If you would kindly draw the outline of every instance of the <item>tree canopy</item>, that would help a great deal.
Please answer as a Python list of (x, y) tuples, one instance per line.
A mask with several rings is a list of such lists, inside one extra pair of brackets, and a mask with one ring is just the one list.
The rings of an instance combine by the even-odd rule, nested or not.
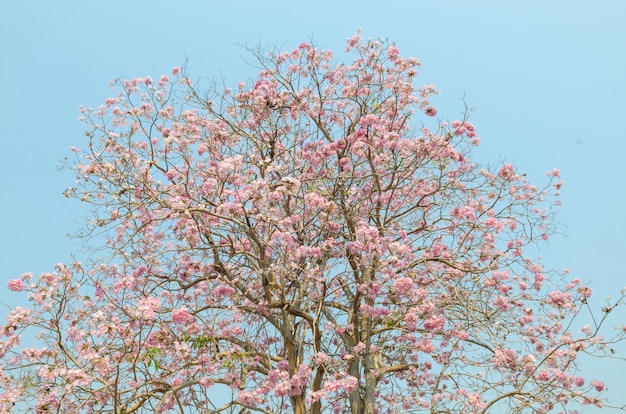
[[(402, 413), (572, 412), (581, 405), (602, 405), (603, 382), (581, 375), (576, 365), (580, 355), (608, 353), (607, 345), (622, 338), (622, 330), (609, 339), (599, 334), (602, 323), (619, 298), (586, 325), (575, 320), (591, 295), (591, 288), (563, 273), (545, 270), (531, 255), (555, 230), (554, 210), (562, 183), (557, 169), (548, 172), (545, 186), (535, 187), (511, 164), (489, 166), (471, 161), (471, 150), (481, 142), (470, 119), (444, 120), (430, 100), (437, 91), (433, 85), (415, 87), (420, 61), (401, 57), (397, 47), (385, 40), (365, 40), (359, 33), (346, 41), (346, 63), (338, 63), (331, 52), (304, 42), (288, 53), (252, 51), (259, 77), (230, 90), (215, 83), (206, 89), (194, 84), (185, 71), (175, 68), (171, 75), (114, 81), (115, 95), (98, 108), (82, 108), (87, 140), (67, 165), (76, 172), (76, 183), (64, 193), (91, 205), (93, 214), (84, 231), (104, 241), (97, 258), (58, 267), (34, 280), (29, 273), (8, 283), (11, 290), (28, 292), (30, 308), (14, 307), (0, 331), (0, 411), (9, 412), (21, 401), (31, 412), (94, 413)], [(38, 333), (35, 345), (20, 345), (20, 336), (33, 327)]]

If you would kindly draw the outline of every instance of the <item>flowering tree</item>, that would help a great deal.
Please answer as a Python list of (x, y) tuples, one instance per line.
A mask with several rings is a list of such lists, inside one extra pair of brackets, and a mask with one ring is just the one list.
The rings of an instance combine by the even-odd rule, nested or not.
[[(33, 412), (96, 413), (389, 413), (428, 411), (432, 413), (543, 412), (600, 403), (601, 381), (581, 378), (575, 366), (580, 354), (605, 352), (611, 340), (598, 335), (605, 315), (622, 301), (610, 304), (603, 316), (582, 327), (571, 320), (586, 304), (592, 290), (562, 274), (546, 271), (525, 253), (555, 230), (552, 212), (561, 184), (557, 169), (550, 172), (547, 186), (538, 190), (509, 164), (491, 168), (470, 161), (470, 147), (480, 144), (473, 125), (466, 119), (443, 122), (428, 99), (436, 92), (433, 86), (413, 87), (419, 61), (400, 57), (396, 46), (355, 36), (348, 40), (346, 51), (355, 58), (348, 64), (335, 64), (330, 53), (304, 43), (288, 53), (255, 54), (261, 69), (256, 81), (233, 90), (203, 92), (176, 68), (171, 77), (130, 79), (113, 83), (118, 94), (96, 109), (83, 108), (88, 140), (83, 150), (75, 149), (77, 182), (65, 193), (95, 207), (86, 230), (106, 239), (102, 259), (68, 265), (34, 279), (28, 274), (8, 283), (12, 291), (27, 291), (32, 307), (12, 309), (0, 331), (0, 410), (10, 413), (17, 402)], [(20, 346), (20, 334), (29, 329), (37, 329), (37, 346)]]

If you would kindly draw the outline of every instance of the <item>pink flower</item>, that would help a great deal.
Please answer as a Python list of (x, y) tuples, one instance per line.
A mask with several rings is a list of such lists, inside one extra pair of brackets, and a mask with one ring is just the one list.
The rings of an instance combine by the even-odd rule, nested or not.
[(548, 293), (548, 303), (553, 306), (558, 307), (570, 307), (572, 300), (571, 294), (566, 292), (557, 291), (553, 291)]
[(348, 39), (346, 46), (346, 51), (350, 51), (352, 49), (359, 43), (360, 39), (360, 32), (356, 32), (358, 33)]
[(437, 316), (432, 316), (428, 318), (428, 319), (424, 321), (423, 325), (424, 329), (434, 331), (440, 331), (444, 329), (445, 324), (445, 320), (443, 317)]
[(22, 280), (17, 279), (13, 279), (8, 282), (8, 286), (9, 290), (17, 292), (18, 291), (22, 291), (26, 288)]
[(212, 295), (213, 295), (218, 298), (230, 297), (235, 293), (234, 289), (228, 286), (224, 285), (219, 285), (212, 290)]
[(556, 168), (546, 173), (547, 176), (559, 178), (560, 176), (560, 171)]
[(480, 409), (485, 408), (486, 404), (482, 401), (480, 394), (476, 393), (470, 393), (467, 400), (469, 404), (473, 407)]
[(435, 107), (431, 106), (427, 106), (425, 110), (425, 114), (432, 117), (436, 115), (437, 111)]
[(193, 321), (193, 316), (189, 314), (189, 313), (186, 307), (181, 307), (183, 308), (172, 310), (171, 314), (172, 322), (176, 324), (184, 324), (189, 323)]
[(256, 395), (252, 392), (248, 391), (240, 391), (238, 395), (238, 401), (245, 405), (253, 407), (257, 405), (261, 402), (261, 399)]
[(499, 309), (503, 311), (506, 311), (509, 307), (509, 303), (507, 299), (503, 296), (499, 296), (493, 301), (493, 305)]
[(147, 297), (140, 300), (136, 308), (136, 316), (141, 319), (146, 320), (154, 320), (156, 317), (156, 313), (160, 310), (161, 306), (161, 302), (158, 298), (154, 297)]
[(389, 59), (393, 62), (397, 61), (399, 56), (399, 51), (398, 49), (394, 44), (387, 49), (387, 55)]
[(475, 210), (473, 207), (469, 206), (464, 206), (460, 208), (459, 207), (455, 207), (451, 210), (450, 214), (454, 217), (461, 219), (463, 219), (472, 220), (476, 218), (475, 215)]
[(537, 380), (542, 381), (549, 381), (551, 378), (550, 372), (548, 370), (544, 369), (540, 370), (536, 377)]
[(508, 181), (512, 181), (515, 177), (514, 168), (511, 164), (506, 164), (501, 167), (501, 168), (498, 173), (498, 176)]
[(414, 311), (409, 311), (411, 312), (406, 313), (404, 317), (404, 321), (408, 330), (413, 331), (417, 329), (417, 323), (419, 319), (419, 318)]
[(320, 365), (328, 362), (330, 358), (329, 357), (328, 355), (322, 352), (319, 352), (315, 355), (314, 360), (315, 364), (316, 364)]
[(430, 354), (434, 353), (437, 349), (430, 339), (423, 338), (417, 345), (419, 350), (427, 354)]
[(207, 388), (211, 387), (214, 383), (214, 381), (212, 378), (208, 377), (202, 377), (199, 381), (200, 386), (204, 387), (202, 388)]
[(604, 390), (604, 383), (598, 380), (594, 380), (596, 379), (592, 380), (590, 384), (596, 389), (596, 391), (600, 392)]
[(396, 291), (399, 293), (403, 294), (410, 290), (413, 286), (413, 280), (407, 277), (403, 277), (398, 279), (394, 280), (393, 285)]
[(16, 325), (27, 324), (32, 320), (31, 315), (31, 310), (23, 308), (18, 306), (10, 312), (7, 318), (7, 326)]
[[(511, 288), (509, 285), (504, 284), (500, 284), (499, 286), (498, 284), (497, 290), (505, 295), (508, 294)], [(508, 306), (508, 301), (507, 303), (507, 308)]]
[(166, 172), (166, 176), (169, 181), (172, 181), (178, 174), (176, 170), (169, 170)]
[(358, 382), (356, 378), (351, 376), (347, 376), (344, 380), (344, 388), (346, 391), (351, 392), (355, 390), (357, 386)]
[(590, 288), (584, 287), (579, 287), (577, 290), (577, 291), (582, 297), (582, 298), (586, 299), (590, 298), (592, 294), (592, 290)]
[(513, 369), (517, 366), (516, 355), (515, 351), (512, 349), (495, 349), (494, 356), (493, 360), (496, 367), (509, 368)]
[(489, 228), (492, 228), (497, 230), (501, 230), (504, 228), (504, 224), (494, 217), (489, 217), (484, 221), (484, 225)]
[(180, 68), (178, 67), (174, 67), (172, 70), (172, 74), (175, 75), (176, 75), (180, 72)]

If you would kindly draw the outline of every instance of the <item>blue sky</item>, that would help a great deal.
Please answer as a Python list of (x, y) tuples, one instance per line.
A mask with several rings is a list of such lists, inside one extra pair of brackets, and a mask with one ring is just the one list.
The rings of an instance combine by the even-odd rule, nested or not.
[[(541, 253), (548, 267), (570, 269), (572, 275), (590, 282), (597, 293), (596, 306), (601, 307), (601, 298), (626, 286), (626, 272), (622, 263), (626, 246), (626, 160), (626, 131), (622, 125), (626, 112), (626, 2), (622, 0), (484, 1), (479, 0), (327, 1), (306, 2), (284, 1), (123, 1), (89, 2), (73, 0), (58, 2), (24, 0), (4, 3), (0, 17), (0, 176), (4, 178), (0, 215), (3, 236), (0, 240), (0, 285), (26, 271), (39, 272), (52, 270), (54, 263), (71, 261), (72, 252), (80, 257), (82, 241), (67, 238), (88, 213), (87, 206), (64, 198), (60, 193), (74, 181), (71, 173), (56, 171), (71, 145), (79, 147), (84, 143), (82, 124), (77, 121), (78, 105), (97, 106), (112, 93), (107, 83), (116, 77), (159, 76), (189, 58), (188, 68), (193, 78), (225, 77), (230, 84), (253, 77), (256, 72), (244, 63), (246, 52), (239, 45), (271, 45), (290, 49), (301, 41), (313, 38), (318, 45), (334, 50), (340, 60), (346, 39), (362, 27), (365, 37), (385, 37), (395, 42), (404, 56), (417, 56), (423, 63), (418, 83), (435, 84), (443, 93), (434, 99), (440, 115), (453, 119), (464, 109), (460, 97), (476, 110), (471, 117), (483, 142), (474, 155), (484, 162), (512, 161), (537, 184), (543, 183), (545, 172), (558, 167), (566, 184), (557, 219), (567, 226), (567, 237), (555, 237)], [(612, 363), (585, 363), (587, 373), (605, 378), (613, 396), (626, 395), (626, 382)], [(0, 286), (0, 302), (18, 304), (6, 288)], [(626, 320), (626, 311), (612, 318), (611, 324), (620, 325)]]

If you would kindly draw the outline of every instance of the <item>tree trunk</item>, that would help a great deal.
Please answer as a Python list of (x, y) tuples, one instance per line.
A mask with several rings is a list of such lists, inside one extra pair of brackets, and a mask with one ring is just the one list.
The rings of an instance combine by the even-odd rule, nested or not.
[[(294, 322), (294, 317), (288, 313), (286, 309), (283, 309), (283, 333), (287, 359), (289, 363), (289, 374), (292, 378), (297, 372), (301, 363), (299, 354)], [(302, 390), (301, 394), (290, 397), (293, 410), (293, 414), (307, 414), (305, 398), (306, 392), (306, 388)]]
[(293, 409), (293, 414), (307, 414), (305, 400), (304, 396), (303, 394), (291, 397), (291, 401)]
[[(360, 394), (360, 387), (357, 385), (356, 389), (349, 394), (349, 399), (351, 411), (351, 414), (362, 414), (362, 398)], [(358, 379), (360, 375), (360, 364), (358, 358), (355, 358), (352, 362), (349, 367), (349, 374), (354, 377)]]
[(375, 368), (375, 363), (374, 359), (370, 353), (366, 353), (364, 358), (365, 368), (366, 373), (365, 376), (366, 377), (364, 401), (364, 407), (363, 414), (374, 414), (374, 407), (376, 392), (377, 379), (372, 373)]

